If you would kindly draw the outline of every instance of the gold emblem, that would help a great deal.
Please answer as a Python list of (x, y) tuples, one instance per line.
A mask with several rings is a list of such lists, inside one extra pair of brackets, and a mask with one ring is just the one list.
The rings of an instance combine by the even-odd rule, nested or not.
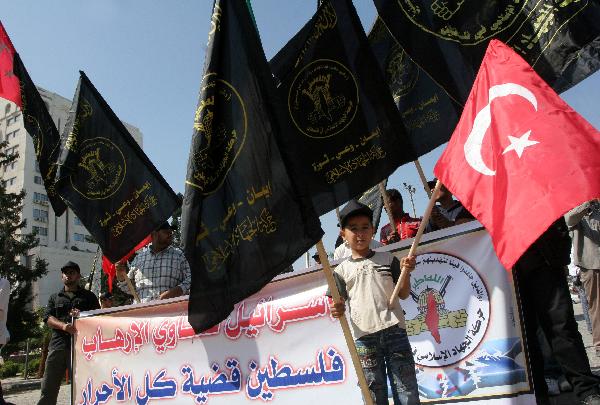
[(414, 88), (419, 76), (419, 70), (406, 53), (396, 42), (392, 47), (388, 58), (386, 62), (386, 66), (385, 73), (388, 84), (392, 92), (395, 101), (398, 102), (398, 100), (409, 93)]
[(78, 164), (78, 174), (75, 178), (71, 177), (71, 183), (74, 189), (84, 197), (91, 200), (98, 200), (110, 197), (116, 193), (121, 186), (124, 180), (126, 172), (126, 164), (124, 156), (122, 152), (113, 142), (106, 138), (100, 137), (83, 140), (81, 147), (80, 154), (81, 158)]
[(205, 76), (201, 89), (201, 100), (195, 114), (193, 147), (194, 151), (191, 162), (193, 170), (192, 178), (188, 178), (186, 183), (198, 189), (205, 195), (210, 195), (220, 188), (242, 149), (245, 142), (247, 130), (247, 119), (244, 102), (235, 88), (227, 81), (217, 78), (216, 74), (212, 73)]
[(357, 111), (359, 99), (357, 83), (350, 70), (340, 63), (333, 60), (321, 59), (312, 62), (306, 66), (298, 73), (290, 87), (288, 99), (289, 113), (296, 127), (305, 135), (312, 138), (326, 138), (337, 134), (345, 129), (352, 121)]
[(422, 30), (443, 39), (451, 41), (458, 42), (463, 45), (476, 45), (498, 35), (503, 31), (511, 26), (522, 12), (527, 2), (523, 0), (511, 0), (504, 2), (483, 2), (479, 0), (437, 0), (429, 1), (423, 0), (417, 3), (412, 0), (396, 0), (399, 6), (409, 20)]

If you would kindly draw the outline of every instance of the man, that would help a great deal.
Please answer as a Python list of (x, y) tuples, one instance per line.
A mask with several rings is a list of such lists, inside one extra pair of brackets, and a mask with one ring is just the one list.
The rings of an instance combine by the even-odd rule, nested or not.
[(600, 291), (600, 202), (597, 198), (596, 200), (588, 201), (565, 214), (565, 219), (568, 227), (573, 233), (573, 262), (579, 269), (579, 277), (582, 283), (589, 310), (589, 316), (592, 326), (593, 343), (596, 356), (600, 358), (600, 301), (599, 297)]
[(170, 224), (166, 221), (156, 230), (151, 233), (151, 245), (135, 257), (127, 274), (127, 263), (116, 263), (116, 271), (118, 286), (122, 291), (131, 292), (126, 280), (127, 276), (132, 282), (134, 288), (139, 296), (141, 302), (146, 302), (163, 299), (174, 298), (189, 293), (191, 281), (191, 273), (189, 265), (182, 251), (171, 245), (173, 230)]
[(544, 379), (544, 366), (543, 357), (536, 336), (538, 324), (542, 329), (550, 345), (552, 354), (561, 367), (566, 377), (571, 384), (576, 395), (585, 405), (600, 405), (599, 378), (591, 373), (588, 357), (575, 319), (566, 277), (566, 266), (570, 261), (570, 250), (571, 242), (565, 220), (561, 218), (549, 227), (523, 255), (514, 266), (515, 286), (521, 301), (536, 398), (538, 404), (550, 404), (547, 386)]
[[(450, 227), (456, 225), (471, 221), (475, 219), (464, 207), (460, 201), (454, 200), (451, 192), (442, 184), (440, 188), (436, 202), (437, 203), (432, 209), (431, 216), (425, 230), (425, 232), (433, 231)], [(428, 186), (432, 191), (435, 187), (438, 179), (434, 179), (428, 182)]]
[[(10, 282), (4, 278), (0, 278), (0, 351), (3, 346), (9, 341), (10, 337), (9, 331), (6, 326), (8, 309), (10, 294)], [(4, 400), (2, 387), (0, 382), (0, 405), (13, 405), (12, 403), (8, 403)], [(0, 361), (2, 360), (0, 357)]]
[(52, 330), (52, 335), (49, 345), (49, 351), (45, 366), (44, 374), (41, 386), (41, 395), (38, 405), (45, 405), (56, 404), (61, 382), (67, 368), (71, 374), (71, 336), (77, 332), (72, 319), (79, 316), (79, 312), (93, 310), (99, 308), (98, 300), (94, 293), (80, 287), (80, 269), (77, 263), (69, 261), (61, 269), (64, 288), (56, 294), (52, 295), (49, 299), (44, 316), (44, 321)]
[(384, 245), (400, 241), (400, 240), (414, 237), (417, 233), (421, 220), (419, 219), (410, 217), (409, 214), (403, 211), (403, 200), (399, 191), (395, 189), (390, 189), (385, 191), (388, 197), (391, 212), (394, 222), (394, 228), (389, 224), (385, 225), (380, 232), (380, 242)]

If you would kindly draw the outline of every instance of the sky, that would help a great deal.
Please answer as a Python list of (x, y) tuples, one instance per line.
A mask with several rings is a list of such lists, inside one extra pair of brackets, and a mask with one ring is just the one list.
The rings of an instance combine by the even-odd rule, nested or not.
[[(138, 127), (143, 132), (145, 152), (175, 191), (183, 193), (193, 121), (203, 69), (213, 0), (100, 0), (92, 1), (70, 0), (20, 0), (3, 2), (0, 18), (34, 82), (41, 87), (71, 99), (79, 77), (79, 69), (84, 71), (121, 120)], [(316, 10), (317, 0), (253, 0), (252, 5), (266, 56), (270, 59), (305, 24)], [(598, 100), (600, 93), (600, 73), (596, 73), (562, 95), (563, 99), (596, 127), (600, 128), (600, 112)], [(414, 214), (404, 183), (411, 184), (416, 190), (414, 198), (416, 216), (421, 216), (428, 201), (414, 165), (408, 164), (399, 168), (389, 180), (389, 187), (398, 188), (403, 195), (405, 211)], [(331, 251), (338, 232), (335, 211), (321, 217), (326, 249)], [(371, 0), (353, 0), (366, 32), (371, 26), (377, 13)], [(433, 177), (432, 170), (443, 149), (444, 145), (419, 159), (428, 178)]]

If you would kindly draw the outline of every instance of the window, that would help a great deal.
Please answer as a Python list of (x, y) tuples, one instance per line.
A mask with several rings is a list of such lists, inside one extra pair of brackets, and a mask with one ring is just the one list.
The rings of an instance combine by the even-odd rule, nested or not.
[(37, 184), (43, 184), (42, 179), (42, 177), (40, 176), (34, 176), (34, 183)]
[(80, 219), (76, 216), (74, 218), (74, 223), (77, 225), (83, 225)]
[(5, 171), (14, 170), (16, 165), (16, 162), (14, 161), (10, 163), (7, 163), (5, 166)]
[(48, 220), (48, 211), (41, 209), (34, 208), (33, 211), (33, 219), (41, 222), (47, 222)]
[(85, 240), (85, 236), (82, 234), (76, 233), (75, 232), (73, 236), (75, 241), (82, 242)]
[(8, 141), (11, 139), (12, 139), (16, 138), (19, 132), (19, 129), (17, 129), (11, 132), (7, 132), (6, 135), (5, 140)]
[(48, 232), (48, 229), (44, 227), (32, 226), (32, 232), (40, 236), (47, 236)]
[(95, 239), (90, 235), (84, 235), (85, 242), (92, 243), (96, 243)]
[(40, 173), (40, 168), (39, 163), (36, 159), (35, 164), (35, 171), (38, 173)]
[(6, 148), (6, 155), (9, 156), (13, 155), (18, 153), (18, 145), (15, 145), (15, 146), (8, 148)]
[(7, 104), (5, 108), (5, 115), (9, 114), (11, 109), (11, 104)]
[(34, 192), (33, 201), (35, 203), (41, 204), (44, 205), (48, 205), (48, 199), (47, 195), (40, 193)]
[(17, 120), (20, 116), (21, 115), (17, 114), (13, 116), (8, 118), (7, 121), (7, 125), (9, 125), (13, 124), (17, 122)]
[(16, 177), (15, 177), (8, 179), (4, 181), (4, 185), (7, 186), (12, 186), (16, 181)]

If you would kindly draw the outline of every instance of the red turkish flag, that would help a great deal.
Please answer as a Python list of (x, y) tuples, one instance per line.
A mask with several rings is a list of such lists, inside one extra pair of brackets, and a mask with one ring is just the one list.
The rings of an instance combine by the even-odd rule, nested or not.
[(0, 23), (0, 97), (16, 103), (21, 108), (21, 102), (20, 83), (18, 77), (13, 74), (13, 62), (15, 50), (10, 39), (1, 22)]
[(600, 196), (600, 133), (562, 100), (534, 71), (521, 57), (500, 41), (491, 40), (460, 120), (447, 147), (433, 170), (437, 177), (490, 232), (498, 259), (509, 270), (530, 245), (558, 218), (570, 209), (584, 202)]

